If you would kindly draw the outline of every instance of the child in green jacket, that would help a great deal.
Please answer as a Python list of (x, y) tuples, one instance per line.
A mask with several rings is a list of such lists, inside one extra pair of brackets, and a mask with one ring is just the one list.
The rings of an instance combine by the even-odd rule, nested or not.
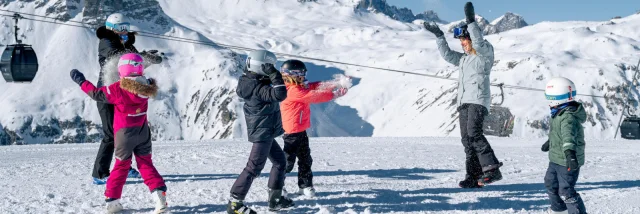
[(546, 98), (549, 102), (551, 113), (549, 139), (542, 147), (542, 151), (549, 152), (549, 158), (550, 162), (545, 177), (545, 185), (547, 189), (551, 205), (549, 213), (557, 213), (582, 214), (586, 213), (586, 209), (580, 196), (574, 189), (576, 183), (579, 175), (580, 167), (584, 164), (585, 156), (585, 152), (584, 129), (582, 125), (586, 120), (586, 113), (581, 103), (575, 101), (576, 91), (575, 85), (571, 80), (561, 77), (551, 79), (547, 84), (545, 91)]

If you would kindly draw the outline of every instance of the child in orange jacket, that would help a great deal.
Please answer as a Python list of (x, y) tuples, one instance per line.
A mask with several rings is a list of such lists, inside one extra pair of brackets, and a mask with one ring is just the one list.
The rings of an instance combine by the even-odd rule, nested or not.
[(312, 181), (313, 175), (311, 170), (312, 160), (310, 153), (309, 140), (306, 131), (311, 125), (310, 118), (310, 104), (327, 102), (346, 94), (347, 88), (337, 86), (333, 84), (325, 84), (321, 82), (317, 82), (307, 83), (305, 78), (307, 70), (305, 64), (298, 60), (289, 60), (284, 62), (280, 70), (283, 76), (287, 90), (287, 98), (281, 104), (282, 124), (285, 131), (283, 138), (285, 143), (284, 148), (285, 155), (287, 159), (287, 164), (286, 173), (292, 172), (297, 156), (298, 160), (298, 183), (299, 189), (298, 194), (303, 194), (309, 197), (313, 197), (315, 193)]

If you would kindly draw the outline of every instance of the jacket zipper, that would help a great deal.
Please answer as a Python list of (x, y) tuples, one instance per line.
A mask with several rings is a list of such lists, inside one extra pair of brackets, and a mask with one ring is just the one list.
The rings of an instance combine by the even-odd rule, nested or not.
[(303, 116), (304, 111), (301, 111), (299, 119), (299, 124), (302, 124)]

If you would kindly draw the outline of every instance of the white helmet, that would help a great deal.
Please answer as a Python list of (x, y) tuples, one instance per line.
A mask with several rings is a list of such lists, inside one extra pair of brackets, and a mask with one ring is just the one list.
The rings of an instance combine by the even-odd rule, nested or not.
[(546, 98), (549, 102), (549, 106), (552, 107), (556, 106), (573, 101), (574, 101), (577, 94), (575, 84), (570, 80), (566, 78), (562, 77), (555, 77), (548, 82), (545, 89), (545, 94)]
[(247, 70), (262, 75), (266, 75), (263, 71), (261, 66), (264, 64), (271, 64), (275, 66), (277, 59), (274, 53), (264, 50), (257, 50), (249, 53), (247, 57), (246, 62)]
[(109, 16), (108, 17), (105, 24), (106, 28), (110, 30), (121, 32), (129, 32), (130, 23), (126, 20), (126, 17), (122, 14), (118, 13), (114, 13)]

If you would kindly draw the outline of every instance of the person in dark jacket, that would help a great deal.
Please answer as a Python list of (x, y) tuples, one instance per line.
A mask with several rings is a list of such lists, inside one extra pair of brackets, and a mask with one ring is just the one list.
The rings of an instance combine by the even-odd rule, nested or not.
[(467, 25), (454, 29), (454, 37), (460, 39), (465, 53), (453, 51), (449, 48), (443, 33), (437, 25), (424, 23), (425, 28), (436, 35), (437, 39), (438, 49), (445, 60), (460, 67), (458, 86), (458, 98), (457, 96), (461, 136), (466, 155), (466, 175), (464, 180), (458, 183), (461, 188), (478, 188), (502, 179), (499, 167), (503, 165), (496, 157), (493, 150), (484, 135), (482, 130), (484, 119), (488, 114), (491, 99), (490, 86), (490, 73), (494, 60), (494, 53), (493, 46), (483, 38), (482, 30), (475, 21), (475, 15), (472, 3), (468, 2), (464, 7)]
[(276, 58), (274, 54), (263, 50), (251, 52), (248, 56), (244, 75), (240, 77), (236, 92), (245, 102), (243, 108), (245, 116), (248, 138), (253, 144), (248, 161), (246, 166), (233, 185), (231, 191), (231, 198), (228, 204), (227, 212), (231, 214), (240, 213), (257, 213), (244, 204), (244, 200), (252, 184), (253, 180), (259, 176), (268, 158), (272, 163), (268, 185), (268, 205), (270, 211), (276, 211), (294, 206), (292, 200), (283, 195), (286, 163), (285, 154), (275, 138), (283, 134), (282, 121), (279, 103), (287, 98), (287, 91), (282, 76), (279, 71), (275, 69)]
[[(114, 63), (114, 69), (106, 65), (109, 60), (113, 58), (118, 59), (125, 53), (139, 53), (134, 45), (135, 41), (135, 33), (129, 31), (129, 25), (122, 14), (116, 13), (109, 16), (104, 27), (103, 25), (96, 30), (96, 35), (99, 40), (98, 57), (100, 68), (99, 79), (97, 83), (97, 87), (107, 86), (112, 83), (105, 83), (105, 76), (108, 76), (110, 71), (117, 73), (117, 63)], [(110, 173), (110, 168), (114, 152), (114, 132), (113, 128), (114, 118), (114, 105), (104, 102), (97, 102), (98, 109), (102, 124), (103, 136), (97, 156), (95, 161), (92, 175), (94, 184), (102, 185), (106, 183)], [(129, 177), (140, 178), (139, 172), (132, 168), (129, 170)]]

